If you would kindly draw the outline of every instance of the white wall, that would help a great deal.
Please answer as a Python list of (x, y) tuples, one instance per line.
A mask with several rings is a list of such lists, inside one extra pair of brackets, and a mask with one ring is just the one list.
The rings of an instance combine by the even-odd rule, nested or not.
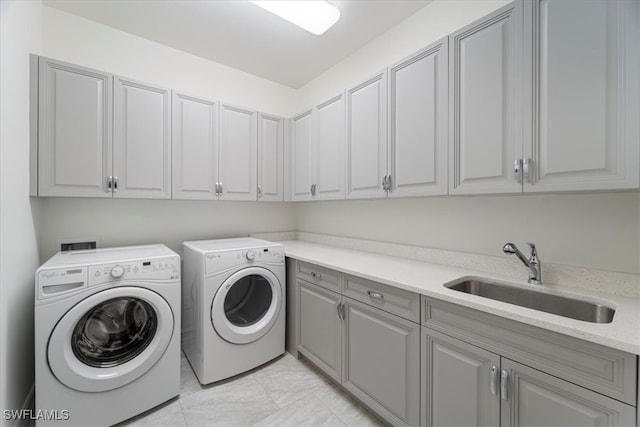
[(197, 96), (206, 97), (282, 116), (291, 116), (295, 107), (295, 90), (285, 86), (190, 54), (47, 6), (43, 6), (43, 55), (56, 59), (116, 74), (154, 84), (162, 85)]
[(638, 265), (640, 218), (640, 194), (636, 192), (588, 194), (452, 197), (297, 203), (297, 229), (303, 231), (475, 253), (503, 256), (501, 249), (505, 242), (515, 242), (524, 252), (528, 253), (526, 242), (536, 242), (541, 261), (639, 274), (640, 270)]
[(34, 272), (39, 264), (35, 225), (32, 210), (37, 213), (39, 201), (30, 201), (29, 194), (29, 53), (39, 51), (41, 19), (41, 4), (34, 2), (2, 0), (0, 4), (0, 97), (0, 322), (0, 409), (21, 409), (28, 398), (34, 376), (33, 357), (33, 314)]
[[(640, 195), (636, 192), (612, 194), (581, 194), (518, 196), (440, 197), (397, 200), (353, 201), (302, 203), (297, 205), (297, 230), (303, 231), (493, 255), (499, 256), (502, 245), (509, 240), (525, 248), (525, 242), (532, 241), (538, 243), (542, 261), (634, 273), (639, 273)], [(387, 66), (505, 5), (508, 1), (463, 1), (435, 1), (345, 59), (299, 90), (297, 111), (301, 112), (362, 81)]]
[(295, 228), (295, 211), (290, 204), (284, 203), (213, 201), (149, 200), (62, 198), (42, 198), (41, 202), (46, 221), (39, 236), (42, 259), (45, 260), (60, 250), (59, 243), (67, 238), (90, 239), (97, 239), (99, 246), (104, 247), (158, 243), (163, 243), (181, 254), (183, 241), (246, 236), (250, 233), (269, 231), (287, 231)]

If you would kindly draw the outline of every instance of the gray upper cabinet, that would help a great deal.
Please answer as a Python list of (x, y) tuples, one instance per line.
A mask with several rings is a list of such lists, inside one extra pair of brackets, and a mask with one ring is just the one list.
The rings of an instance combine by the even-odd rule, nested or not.
[(171, 117), (170, 90), (41, 57), (39, 61), (38, 91), (39, 111), (38, 150), (38, 196), (150, 198), (167, 199), (171, 197)]
[(258, 113), (258, 183), (257, 196), (259, 201), (282, 201), (284, 198), (284, 118), (262, 113)]
[(107, 181), (112, 172), (112, 75), (46, 58), (39, 57), (38, 110), (38, 196), (112, 197), (107, 187)]
[(522, 70), (523, 22), (522, 1), (516, 1), (452, 34), (449, 43), (449, 188), (450, 194), (506, 193), (522, 192), (522, 186), (513, 171), (514, 160), (522, 158)]
[(445, 38), (391, 66), (388, 71), (389, 85), (389, 165), (388, 169), (390, 183), (389, 196), (396, 197), (438, 195), (447, 194), (448, 100), (448, 39)]
[(291, 160), (292, 164), (291, 177), (291, 201), (315, 200), (343, 199), (345, 195), (345, 160), (345, 109), (344, 94), (340, 94), (326, 102), (296, 117), (291, 120)]
[(359, 85), (347, 90), (347, 171), (346, 198), (377, 198), (386, 197), (386, 187), (382, 180), (386, 178), (388, 153), (387, 148), (387, 79), (385, 70)]
[(174, 199), (198, 199), (205, 200), (217, 199), (218, 159), (218, 102), (174, 92), (173, 97), (172, 177), (173, 181), (172, 187)]
[(154, 86), (115, 76), (114, 83), (114, 125), (113, 148), (113, 197), (171, 199), (171, 135), (170, 131), (171, 103), (171, 93), (169, 89)]
[(292, 118), (290, 122), (291, 129), (290, 131), (291, 139), (290, 143), (291, 157), (291, 201), (298, 201), (311, 200), (312, 196), (311, 192), (312, 178), (316, 172), (312, 169), (315, 165), (312, 162), (313, 149), (312, 138), (313, 134), (312, 119), (312, 111), (310, 110), (296, 117)]
[(638, 1), (614, 0), (535, 0), (525, 2), (526, 55), (525, 70), (531, 72), (529, 86), (534, 89), (525, 105), (530, 106), (528, 120), (533, 123), (526, 133), (525, 157), (529, 158), (528, 179), (525, 179), (524, 191), (585, 190), (597, 190), (623, 188), (638, 188), (639, 183), (640, 95), (640, 51), (638, 44), (640, 37), (640, 5)]
[(219, 162), (219, 198), (227, 200), (257, 200), (257, 111), (233, 106), (226, 104), (222, 104), (220, 109)]
[(345, 199), (345, 110), (344, 93), (318, 106), (315, 110), (316, 124), (315, 128), (317, 135), (315, 143), (315, 156), (316, 160), (314, 185), (313, 195), (316, 200), (339, 199)]

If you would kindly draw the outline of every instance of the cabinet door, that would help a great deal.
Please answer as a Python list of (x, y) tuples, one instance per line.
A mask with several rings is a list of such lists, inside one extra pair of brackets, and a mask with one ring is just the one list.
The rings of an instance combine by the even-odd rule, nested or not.
[(552, 427), (559, 426), (574, 427), (631, 426), (635, 421), (635, 408), (631, 406), (610, 398), (507, 359), (502, 358), (502, 369), (508, 373), (507, 400), (502, 400), (501, 419), (501, 426), (545, 426)]
[(365, 82), (347, 91), (347, 198), (375, 198), (386, 197), (386, 192), (383, 187), (383, 180), (387, 172), (387, 116), (386, 112), (387, 96), (386, 70)]
[(640, 4), (636, 1), (604, 0), (583, 1), (579, 0), (535, 0), (526, 4), (527, 46), (534, 50), (524, 57), (534, 61), (524, 66), (533, 69), (531, 86), (534, 90), (532, 101), (533, 109), (527, 116), (533, 121), (533, 131), (529, 133), (530, 142), (526, 154), (531, 160), (529, 181), (525, 183), (525, 191), (588, 190), (639, 188), (639, 156), (640, 134), (638, 120), (640, 113), (640, 50), (638, 46), (640, 22)]
[(420, 379), (420, 325), (349, 298), (344, 298), (345, 304), (344, 365), (344, 387), (372, 408), (393, 425), (406, 425), (417, 426), (420, 421)]
[(389, 141), (391, 188), (389, 195), (393, 197), (436, 195), (447, 194), (448, 100), (448, 39), (445, 38), (389, 68)]
[(114, 84), (114, 114), (113, 173), (115, 182), (114, 197), (170, 199), (171, 195), (171, 171), (170, 156), (171, 148), (170, 125), (170, 90), (122, 78), (116, 76)]
[(263, 201), (283, 201), (284, 191), (284, 119), (280, 117), (259, 113), (258, 116), (258, 200)]
[(500, 422), (500, 408), (499, 385), (500, 357), (495, 354), (423, 327), (422, 338), (422, 372), (423, 426), (498, 426)]
[(220, 199), (233, 200), (257, 200), (257, 111), (222, 104), (220, 114), (220, 134), (219, 167)]
[(518, 182), (514, 173), (514, 161), (522, 157), (522, 2), (517, 1), (452, 34), (449, 40), (449, 79), (450, 83), (449, 116), (450, 135), (449, 154), (449, 194), (504, 193), (522, 192), (522, 184)]
[(107, 181), (112, 169), (112, 75), (40, 57), (39, 62), (39, 83), (38, 196), (65, 196), (112, 197), (107, 188)]
[(336, 381), (341, 382), (342, 362), (342, 328), (341, 321), (338, 315), (338, 306), (340, 302), (340, 295), (304, 281), (297, 279), (299, 301), (298, 302), (297, 312), (299, 320), (298, 336), (298, 351)]
[(342, 94), (316, 108), (315, 114), (316, 120), (317, 138), (315, 146), (316, 172), (315, 185), (316, 183), (315, 199), (319, 200), (326, 199), (343, 199), (345, 195), (345, 171), (344, 167), (345, 149), (345, 116), (344, 95)]
[(172, 157), (172, 190), (174, 199), (217, 199), (216, 186), (218, 175), (218, 102), (205, 100), (174, 92), (173, 96)]
[(311, 192), (312, 178), (316, 172), (312, 168), (313, 144), (312, 137), (313, 133), (312, 122), (312, 111), (309, 111), (291, 119), (290, 145), (291, 149), (291, 201), (311, 200), (312, 197)]

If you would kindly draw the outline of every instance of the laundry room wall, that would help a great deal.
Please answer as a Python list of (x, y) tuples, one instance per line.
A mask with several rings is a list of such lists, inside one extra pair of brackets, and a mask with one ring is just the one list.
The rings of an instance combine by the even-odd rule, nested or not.
[[(44, 223), (39, 234), (41, 260), (45, 260), (58, 251), (61, 241), (96, 240), (101, 247), (154, 243), (164, 243), (180, 253), (182, 240), (190, 240), (243, 236), (253, 232), (292, 230), (295, 225), (295, 211), (290, 205), (282, 203), (186, 201), (168, 200), (115, 200), (55, 198), (41, 198)], [(176, 89), (193, 95), (211, 98), (283, 116), (291, 116), (295, 108), (296, 90), (234, 69), (49, 7), (43, 6), (43, 55), (80, 65), (110, 72), (131, 78)]]
[[(297, 230), (474, 253), (502, 256), (501, 247), (508, 240), (526, 248), (525, 242), (532, 241), (538, 245), (542, 261), (640, 274), (640, 194), (636, 192), (617, 193), (454, 197), (438, 197), (407, 199), (317, 202), (297, 204)], [(332, 95), (361, 82), (382, 69), (504, 5), (508, 1), (462, 1), (436, 0), (351, 55), (300, 89), (297, 111), (301, 112), (328, 99)]]
[[(41, 7), (40, 3), (9, 0), (2, 0), (0, 6), (0, 222), (0, 410), (22, 409), (31, 397), (34, 376), (33, 355), (33, 316), (34, 272), (39, 264), (35, 219), (39, 209), (38, 201), (29, 199), (29, 53), (40, 51)], [(0, 425), (13, 425), (13, 421), (5, 419), (2, 411)]]

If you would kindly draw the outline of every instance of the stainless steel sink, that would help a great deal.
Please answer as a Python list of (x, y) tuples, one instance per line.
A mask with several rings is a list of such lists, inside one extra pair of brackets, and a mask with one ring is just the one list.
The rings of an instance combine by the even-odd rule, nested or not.
[(609, 323), (613, 320), (615, 309), (596, 302), (585, 301), (541, 292), (525, 288), (473, 279), (445, 285), (449, 288), (461, 292), (546, 312), (578, 320), (596, 323)]

